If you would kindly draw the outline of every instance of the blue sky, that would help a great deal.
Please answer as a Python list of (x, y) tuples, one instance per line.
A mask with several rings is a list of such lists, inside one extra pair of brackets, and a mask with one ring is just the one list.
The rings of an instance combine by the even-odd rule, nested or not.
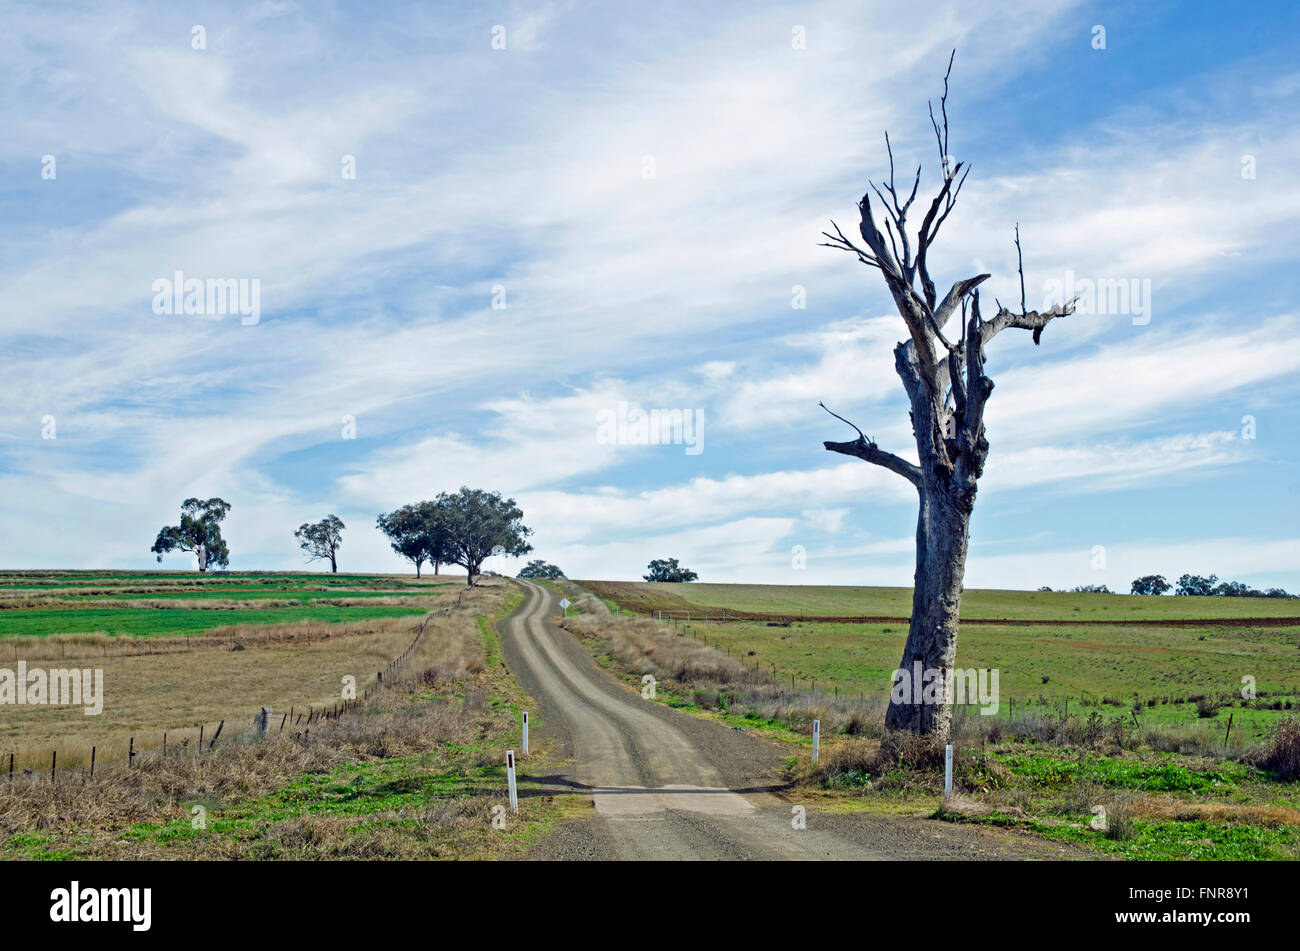
[[(669, 4), (203, 5), (3, 6), (0, 160), (0, 567), (154, 567), (149, 544), (187, 496), (227, 498), (231, 569), (299, 568), (293, 528), (334, 511), (349, 525), (339, 563), (346, 570), (403, 570), (373, 525), (376, 513), (468, 483), (513, 494), (527, 514), (536, 552), (576, 577), (637, 578), (650, 558), (676, 556), (711, 581), (910, 584), (915, 492), (895, 475), (821, 448), (852, 433), (817, 407), (821, 399), (891, 450), (915, 458), (891, 347), (905, 332), (875, 272), (817, 244), (830, 217), (852, 228), (857, 198), (887, 170), (882, 133), (888, 127), (901, 177), (923, 162), (922, 193), (934, 191), (939, 164), (927, 114), (954, 46), (950, 153), (974, 168), (931, 260), (940, 284), (988, 270), (987, 297), (1017, 298), (1013, 228), (1020, 222), (1031, 308), (1067, 277), (1150, 289), (1142, 313), (1089, 312), (1052, 324), (1039, 347), (1009, 331), (990, 345), (988, 368), (998, 385), (985, 415), (992, 449), (974, 519), (967, 582), (970, 587), (1126, 586), (1138, 574), (1195, 572), (1300, 590), (1296, 401), (1300, 114), (1295, 6), (1043, 2), (942, 4), (799, 3)], [(155, 314), (153, 283), (179, 270), (189, 277), (260, 281), (260, 320)], [(601, 441), (596, 420), (620, 404), (701, 414), (704, 450)]]

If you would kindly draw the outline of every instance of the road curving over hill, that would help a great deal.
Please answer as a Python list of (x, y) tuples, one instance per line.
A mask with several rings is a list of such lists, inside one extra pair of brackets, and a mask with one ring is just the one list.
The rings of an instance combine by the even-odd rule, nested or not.
[(597, 666), (586, 649), (552, 621), (562, 613), (556, 596), (540, 585), (521, 580), (526, 597), (521, 606), (499, 625), (505, 659), (512, 673), (539, 704), (542, 721), (532, 728), (535, 739), (558, 739), (573, 763), (562, 775), (543, 777), (544, 791), (589, 796), (594, 805), (592, 819), (568, 821), (539, 845), (532, 857), (544, 859), (713, 860), (776, 859), (807, 860), (1063, 858), (1080, 854), (1056, 843), (931, 821), (818, 812), (812, 805), (806, 808), (806, 829), (795, 829), (791, 821), (798, 794), (787, 792), (779, 778), (783, 752), (758, 737), (679, 712), (630, 692)]

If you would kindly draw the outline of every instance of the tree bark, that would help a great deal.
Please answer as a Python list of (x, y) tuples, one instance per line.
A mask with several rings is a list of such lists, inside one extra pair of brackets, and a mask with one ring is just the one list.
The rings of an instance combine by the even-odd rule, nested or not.
[[(906, 694), (892, 692), (885, 724), (888, 730), (904, 730), (932, 735), (941, 742), (946, 742), (951, 729), (952, 707), (950, 695), (942, 691), (951, 680), (956, 655), (962, 582), (969, 536), (969, 510), (923, 488), (918, 515), (913, 603), (908, 635), (899, 669), (911, 688)], [(923, 691), (926, 681), (918, 681), (916, 675), (918, 662), (922, 673), (934, 672), (943, 698), (940, 702), (925, 702)]]
[(332, 573), (337, 573), (337, 568), (336, 555), (334, 551), (330, 551), (330, 555), (331, 567)]

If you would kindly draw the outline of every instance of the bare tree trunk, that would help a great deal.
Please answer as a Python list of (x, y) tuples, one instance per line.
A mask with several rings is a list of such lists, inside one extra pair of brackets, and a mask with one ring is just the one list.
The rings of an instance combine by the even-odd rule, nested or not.
[[(886, 729), (931, 734), (941, 742), (946, 740), (951, 729), (952, 709), (950, 697), (942, 692), (951, 679), (956, 655), (962, 582), (969, 534), (969, 512), (947, 500), (937, 501), (935, 496), (923, 490), (918, 515), (913, 604), (908, 636), (899, 668), (910, 688), (906, 693), (895, 691), (886, 714)], [(926, 701), (923, 689), (927, 683), (916, 678), (918, 661), (922, 674), (933, 673), (942, 702)]]
[[(909, 400), (918, 463), (882, 449), (855, 424), (828, 409), (831, 414), (854, 428), (858, 438), (848, 442), (824, 442), (825, 449), (865, 460), (907, 479), (919, 492), (913, 605), (906, 644), (886, 717), (886, 729), (917, 732), (945, 740), (950, 734), (952, 715), (952, 684), (970, 517), (989, 448), (982, 417), (994, 384), (985, 372), (985, 346), (1005, 328), (1029, 330), (1036, 345), (1049, 321), (1074, 313), (1074, 299), (1040, 312), (1027, 310), (1019, 228), (1015, 233), (1020, 289), (1019, 313), (998, 303), (998, 313), (988, 321), (982, 319), (978, 287), (991, 276), (985, 273), (956, 281), (941, 300), (930, 272), (929, 252), (954, 205), (970, 167), (963, 161), (949, 167), (947, 98), (954, 53), (950, 57), (937, 113), (931, 104), (930, 117), (943, 167), (943, 182), (916, 232), (908, 233), (906, 222), (921, 180), (919, 164), (910, 190), (895, 187), (893, 151), (886, 133), (890, 177), (879, 185), (870, 182), (859, 204), (859, 232), (867, 247), (859, 247), (832, 221), (834, 233), (824, 232), (826, 246), (849, 252), (861, 262), (879, 270), (909, 333), (895, 348), (895, 367)], [(872, 194), (877, 198), (887, 227), (882, 233), (872, 206)]]
[(332, 549), (330, 555), (331, 567), (332, 573), (337, 573), (337, 569), (336, 554)]
[(198, 563), (198, 569), (200, 573), (205, 573), (207, 568), (207, 554), (206, 549), (201, 545), (196, 552), (196, 555)]

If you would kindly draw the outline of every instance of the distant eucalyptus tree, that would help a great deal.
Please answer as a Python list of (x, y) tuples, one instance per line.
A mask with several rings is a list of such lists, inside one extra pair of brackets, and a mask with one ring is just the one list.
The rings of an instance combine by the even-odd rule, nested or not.
[(182, 504), (180, 525), (161, 528), (151, 549), (157, 556), (157, 561), (161, 562), (164, 554), (174, 551), (192, 552), (196, 557), (199, 573), (205, 573), (210, 566), (227, 567), (229, 562), (229, 551), (221, 534), (219, 525), (231, 508), (230, 504), (219, 498), (214, 497), (205, 501), (194, 498), (186, 499)]
[(301, 549), (308, 554), (308, 561), (326, 560), (330, 562), (332, 572), (337, 572), (337, 553), (341, 545), (341, 534), (345, 527), (344, 523), (335, 515), (331, 514), (317, 523), (304, 523), (293, 533), (299, 541)]
[(447, 561), (467, 569), (467, 585), (472, 585), (475, 576), (480, 575), (482, 562), (490, 556), (501, 555), (519, 556), (532, 551), (532, 546), (525, 540), (533, 532), (522, 523), (523, 514), (514, 499), (504, 498), (497, 492), (469, 488), (463, 486), (457, 493), (440, 493), (435, 502), (440, 511), (441, 524), (446, 532)]

